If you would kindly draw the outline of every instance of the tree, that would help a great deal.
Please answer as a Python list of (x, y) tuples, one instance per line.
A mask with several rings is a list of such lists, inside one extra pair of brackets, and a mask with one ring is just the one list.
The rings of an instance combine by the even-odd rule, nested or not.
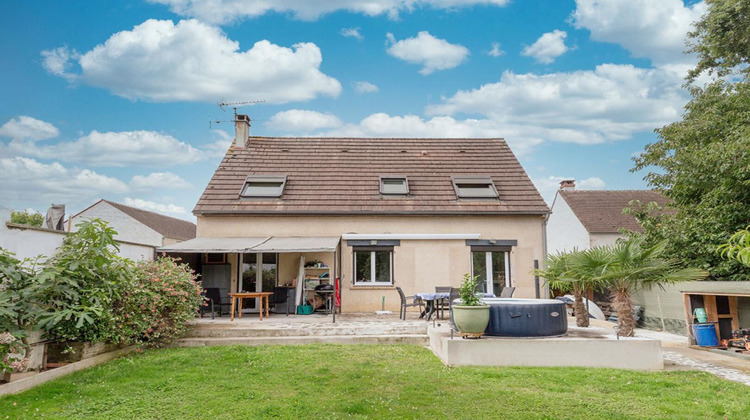
[(663, 285), (683, 281), (701, 280), (707, 276), (707, 271), (694, 268), (681, 268), (678, 261), (664, 257), (667, 242), (662, 242), (655, 245), (645, 245), (643, 237), (634, 237), (624, 241), (619, 241), (613, 245), (588, 249), (573, 255), (568, 261), (571, 271), (588, 271), (596, 274), (596, 278), (589, 280), (601, 284), (606, 284), (613, 295), (613, 307), (617, 311), (620, 334), (624, 336), (633, 336), (635, 324), (631, 298), (633, 292), (643, 288), (658, 287), (663, 288)]
[(708, 11), (695, 25), (695, 30), (690, 33), (689, 52), (696, 52), (700, 60), (695, 68), (688, 73), (688, 81), (692, 82), (704, 72), (722, 77), (734, 74), (739, 74), (746, 78), (750, 72), (750, 2), (733, 0), (706, 0)]
[[(546, 260), (543, 269), (534, 270), (534, 274), (545, 279), (549, 286), (555, 289), (572, 293), (574, 297), (573, 309), (578, 327), (589, 327), (589, 314), (583, 302), (583, 297), (588, 290), (599, 289), (601, 285), (600, 277), (604, 269), (601, 263), (605, 258), (595, 258), (600, 251), (596, 249), (591, 253), (584, 256), (582, 251), (575, 250), (549, 255)], [(581, 263), (574, 267), (570, 262), (574, 259), (579, 259)]]
[(722, 256), (728, 259), (733, 259), (738, 261), (744, 265), (750, 268), (750, 225), (746, 229), (738, 231), (731, 237), (727, 243), (720, 246), (718, 250)]
[(644, 228), (649, 244), (654, 245), (666, 240), (666, 252), (680, 260), (683, 266), (695, 265), (709, 271), (712, 279), (733, 280), (750, 280), (750, 273), (737, 260), (723, 259), (715, 251), (718, 246), (727, 242), (732, 234), (750, 224), (750, 79), (750, 3), (746, 1), (722, 0), (707, 0), (708, 11), (695, 26), (695, 31), (690, 33), (690, 51), (698, 53), (699, 63), (688, 75), (687, 82), (692, 84), (700, 74), (722, 77), (704, 86), (688, 85), (693, 99), (687, 104), (682, 120), (657, 130), (659, 141), (648, 145), (643, 153), (635, 159), (634, 171), (650, 169), (644, 178), (649, 185), (673, 200), (662, 215), (648, 215), (643, 212), (633, 212)]
[(35, 212), (30, 212), (27, 210), (21, 211), (17, 211), (13, 210), (15, 211), (11, 211), (11, 217), (10, 221), (14, 223), (32, 226), (41, 227), (44, 222), (44, 217), (41, 213)]

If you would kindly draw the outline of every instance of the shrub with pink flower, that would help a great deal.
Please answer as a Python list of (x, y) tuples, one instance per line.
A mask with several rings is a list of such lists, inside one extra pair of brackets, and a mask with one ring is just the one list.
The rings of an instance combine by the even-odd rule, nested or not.
[(161, 258), (155, 261), (142, 262), (138, 264), (132, 282), (122, 296), (115, 314), (117, 326), (124, 342), (143, 343), (152, 346), (157, 346), (168, 343), (181, 335), (187, 330), (189, 321), (194, 318), (203, 300), (200, 282), (196, 281), (196, 276), (189, 266), (171, 258)]
[(23, 356), (25, 352), (23, 344), (10, 332), (0, 333), (0, 373), (9, 372), (21, 372), (27, 369), (29, 365), (29, 360)]

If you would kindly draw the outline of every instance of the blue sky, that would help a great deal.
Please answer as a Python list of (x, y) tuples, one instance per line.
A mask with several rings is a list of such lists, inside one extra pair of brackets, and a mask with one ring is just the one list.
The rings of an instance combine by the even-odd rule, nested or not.
[(233, 136), (231, 108), (222, 112), (216, 102), (265, 100), (260, 104), (239, 108), (253, 119), (251, 134), (267, 136), (314, 135), (372, 137), (505, 137), (544, 197), (550, 200), (560, 179), (575, 178), (582, 189), (644, 189), (643, 173), (630, 173), (633, 155), (655, 140), (654, 129), (679, 119), (688, 97), (681, 80), (696, 59), (684, 53), (686, 32), (705, 9), (705, 4), (678, 0), (572, 0), (568, 1), (452, 0), (157, 0), (138, 2), (47, 1), (44, 6), (11, 0), (0, 5), (0, 177), (0, 206), (43, 211), (52, 203), (65, 203), (72, 214), (103, 198), (193, 221), (191, 211)]

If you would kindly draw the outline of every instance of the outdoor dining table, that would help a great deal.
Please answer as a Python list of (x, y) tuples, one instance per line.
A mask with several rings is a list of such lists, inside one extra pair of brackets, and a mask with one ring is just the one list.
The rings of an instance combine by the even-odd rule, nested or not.
[(230, 321), (234, 321), (235, 307), (238, 309), (238, 318), (242, 318), (242, 300), (246, 298), (259, 298), (260, 305), (259, 310), (260, 321), (262, 321), (264, 316), (264, 305), (265, 307), (265, 316), (269, 318), (269, 296), (273, 294), (272, 292), (241, 292), (239, 293), (229, 293), (231, 300), (231, 314)]
[[(424, 293), (415, 293), (415, 298), (419, 298), (425, 301), (425, 310), (420, 314), (420, 318), (424, 318), (427, 314), (427, 321), (430, 321), (432, 316), (437, 310), (438, 305), (438, 301), (442, 299), (450, 299), (450, 293), (442, 292), (426, 292)], [(491, 293), (477, 293), (477, 296), (486, 298), (495, 297), (495, 295)]]

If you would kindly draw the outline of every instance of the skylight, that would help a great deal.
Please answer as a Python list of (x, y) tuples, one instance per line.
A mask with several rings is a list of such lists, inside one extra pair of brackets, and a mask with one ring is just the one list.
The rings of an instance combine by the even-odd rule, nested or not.
[(498, 197), (498, 193), (491, 178), (487, 177), (453, 177), (453, 184), (457, 197), (462, 198), (494, 198)]
[(399, 176), (396, 175), (392, 176), (380, 176), (380, 193), (386, 195), (405, 195), (409, 193), (408, 181), (406, 176)]
[(273, 197), (281, 197), (286, 181), (286, 176), (262, 176), (252, 175), (247, 177), (241, 193), (239, 197), (246, 198)]

